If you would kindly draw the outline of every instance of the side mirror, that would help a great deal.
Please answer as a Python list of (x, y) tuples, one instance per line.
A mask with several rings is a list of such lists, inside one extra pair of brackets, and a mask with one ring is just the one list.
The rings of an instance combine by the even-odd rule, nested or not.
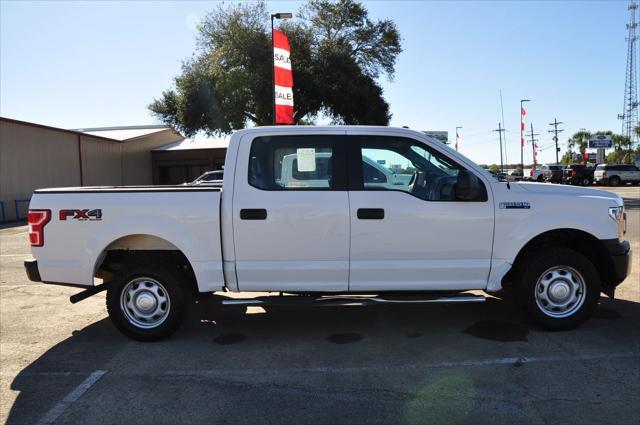
[(457, 200), (464, 201), (482, 201), (486, 200), (485, 193), (482, 184), (474, 174), (466, 170), (459, 170), (457, 177), (457, 181), (455, 187), (455, 195)]

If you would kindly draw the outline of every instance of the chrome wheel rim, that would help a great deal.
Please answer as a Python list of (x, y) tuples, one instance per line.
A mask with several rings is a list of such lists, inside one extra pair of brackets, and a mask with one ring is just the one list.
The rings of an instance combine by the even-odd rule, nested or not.
[(144, 329), (152, 329), (162, 324), (166, 319), (170, 310), (170, 301), (168, 293), (162, 284), (158, 281), (152, 278), (146, 277), (139, 277), (128, 282), (122, 290), (120, 298), (120, 306), (123, 313), (129, 322), (135, 326)]
[(555, 318), (562, 318), (570, 316), (576, 312), (581, 307), (584, 302), (586, 294), (586, 287), (584, 279), (580, 273), (572, 267), (562, 265), (550, 268), (542, 273), (535, 286), (535, 292), (536, 302), (540, 310), (546, 315)]

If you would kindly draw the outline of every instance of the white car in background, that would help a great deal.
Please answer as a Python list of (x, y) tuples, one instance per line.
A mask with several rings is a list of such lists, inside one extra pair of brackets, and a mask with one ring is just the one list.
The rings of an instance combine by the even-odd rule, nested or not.
[(640, 169), (634, 165), (616, 164), (598, 164), (594, 173), (594, 180), (596, 184), (601, 184), (613, 186), (617, 186), (628, 183), (635, 184), (640, 184)]
[(535, 169), (524, 169), (524, 173), (523, 180), (533, 181), (540, 182), (544, 182), (545, 176), (545, 171), (551, 171), (553, 167), (560, 167), (554, 164), (555, 165), (544, 165), (540, 166)]
[(223, 170), (215, 170), (206, 172), (197, 178), (193, 182), (189, 183), (193, 185), (208, 184), (222, 184), (224, 172)]

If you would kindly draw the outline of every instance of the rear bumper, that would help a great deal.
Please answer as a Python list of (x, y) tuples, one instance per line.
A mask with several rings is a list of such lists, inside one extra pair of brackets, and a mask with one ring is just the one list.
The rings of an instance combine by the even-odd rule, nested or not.
[(611, 259), (613, 266), (614, 275), (609, 283), (615, 287), (624, 281), (631, 271), (631, 261), (632, 253), (629, 242), (625, 240), (621, 242), (616, 239), (611, 239), (609, 240), (602, 240), (605, 246)]
[(30, 281), (37, 282), (42, 282), (38, 267), (37, 260), (33, 259), (29, 260), (24, 260), (24, 265), (27, 276), (28, 277)]
[(39, 282), (52, 285), (58, 285), (65, 286), (82, 288), (86, 289), (95, 287), (91, 285), (85, 285), (70, 283), (43, 281), (40, 274), (37, 261), (36, 259), (24, 260), (24, 265), (27, 276), (29, 280), (35, 282)]

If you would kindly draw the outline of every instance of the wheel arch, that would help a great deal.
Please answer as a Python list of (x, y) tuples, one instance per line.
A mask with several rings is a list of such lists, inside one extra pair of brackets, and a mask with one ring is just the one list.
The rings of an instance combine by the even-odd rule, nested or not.
[(149, 234), (129, 234), (115, 239), (105, 246), (96, 259), (93, 270), (93, 276), (102, 278), (106, 284), (111, 278), (113, 274), (126, 264), (150, 262), (160, 262), (177, 275), (184, 282), (194, 295), (198, 294), (198, 285), (196, 275), (191, 263), (183, 251), (170, 241), (161, 237)]
[(560, 228), (543, 232), (532, 238), (521, 248), (516, 256), (511, 268), (505, 275), (502, 280), (503, 287), (513, 286), (514, 276), (520, 268), (524, 267), (531, 256), (537, 251), (541, 249), (547, 249), (551, 247), (566, 247), (574, 250), (580, 253), (589, 259), (595, 266), (602, 282), (607, 284), (614, 271), (614, 265), (603, 242), (592, 234), (582, 230), (570, 228)]

